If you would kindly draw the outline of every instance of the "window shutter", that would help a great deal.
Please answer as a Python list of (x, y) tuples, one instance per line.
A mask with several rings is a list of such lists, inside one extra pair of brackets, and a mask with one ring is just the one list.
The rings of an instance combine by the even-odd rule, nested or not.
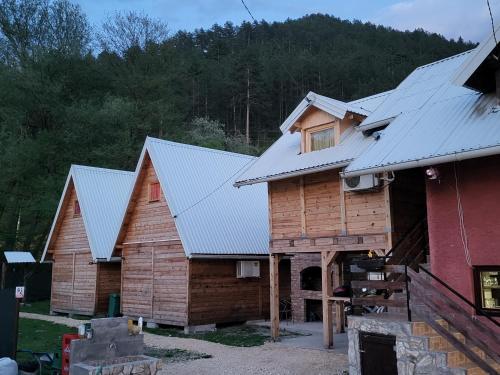
[(81, 214), (81, 212), (79, 202), (80, 201), (76, 200), (74, 202), (74, 216), (80, 216)]
[(160, 186), (159, 182), (155, 182), (150, 184), (149, 197), (149, 201), (152, 202), (159, 201), (160, 199)]

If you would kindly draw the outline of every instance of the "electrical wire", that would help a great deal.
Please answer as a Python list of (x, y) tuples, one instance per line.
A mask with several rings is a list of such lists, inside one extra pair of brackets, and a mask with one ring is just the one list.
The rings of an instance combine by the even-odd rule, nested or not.
[(241, 2), (250, 16), (253, 20), (254, 22), (258, 22), (256, 20), (247, 6), (244, 0), (241, 0)]
[(454, 168), (455, 186), (457, 204), (457, 208), (459, 219), (459, 223), (460, 235), (464, 251), (466, 261), (469, 267), (472, 267), (471, 255), (470, 254), (467, 234), (465, 225), (463, 208), (460, 195), (458, 175), (456, 167), (456, 162), (454, 162), (453, 167)]
[(251, 163), (255, 161), (256, 160), (252, 159), (247, 163), (246, 163), (240, 168), (232, 175), (213, 190), (191, 205), (177, 213), (172, 216), (177, 219), (180, 215), (193, 208), (214, 194), (218, 191), (226, 184), (230, 181)]

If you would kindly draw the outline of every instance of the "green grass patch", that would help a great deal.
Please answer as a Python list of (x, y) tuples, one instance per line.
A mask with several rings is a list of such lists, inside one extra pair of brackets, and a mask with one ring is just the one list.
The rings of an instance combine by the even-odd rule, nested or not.
[(173, 337), (189, 338), (198, 339), (230, 346), (243, 347), (250, 347), (263, 345), (263, 344), (270, 339), (269, 328), (243, 325), (239, 325), (235, 326), (232, 326), (220, 328), (213, 332), (198, 333), (192, 334), (185, 334), (181, 329), (175, 328), (170, 328), (144, 329), (148, 332), (159, 335)]
[(207, 354), (198, 352), (181, 349), (164, 349), (153, 347), (145, 347), (145, 354), (152, 357), (159, 358), (168, 363), (177, 362), (182, 362), (200, 359), (211, 358), (213, 357)]
[[(18, 350), (30, 350), (34, 352), (40, 352), (57, 353), (60, 357), (61, 353), (62, 339), (63, 334), (70, 333), (76, 333), (76, 329), (68, 326), (45, 321), (25, 318), (20, 318), (19, 323)], [(17, 359), (20, 364), (32, 362), (33, 358), (29, 353), (19, 353)]]
[(29, 303), (25, 303), (19, 307), (21, 312), (32, 313), (47, 315), (51, 314), (50, 313), (50, 303), (49, 299), (44, 301), (38, 301)]

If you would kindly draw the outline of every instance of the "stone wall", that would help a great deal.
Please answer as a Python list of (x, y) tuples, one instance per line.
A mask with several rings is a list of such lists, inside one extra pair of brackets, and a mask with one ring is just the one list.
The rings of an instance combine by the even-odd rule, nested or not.
[(447, 367), (446, 353), (434, 352), (429, 350), (428, 338), (424, 336), (416, 336), (412, 335), (412, 323), (405, 321), (398, 321), (386, 319), (382, 317), (373, 317), (349, 316), (348, 340), (349, 340), (348, 354), (349, 358), (349, 375), (362, 375), (361, 364), (359, 334), (361, 332), (367, 332), (396, 336), (396, 352), (398, 375), (428, 374), (445, 375), (457, 374)]

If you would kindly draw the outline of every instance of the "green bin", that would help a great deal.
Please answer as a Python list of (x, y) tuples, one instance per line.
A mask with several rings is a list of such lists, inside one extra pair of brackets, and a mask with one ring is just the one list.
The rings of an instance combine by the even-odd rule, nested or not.
[(120, 295), (115, 293), (113, 293), (109, 295), (108, 311), (108, 317), (115, 317), (119, 315), (120, 313)]

